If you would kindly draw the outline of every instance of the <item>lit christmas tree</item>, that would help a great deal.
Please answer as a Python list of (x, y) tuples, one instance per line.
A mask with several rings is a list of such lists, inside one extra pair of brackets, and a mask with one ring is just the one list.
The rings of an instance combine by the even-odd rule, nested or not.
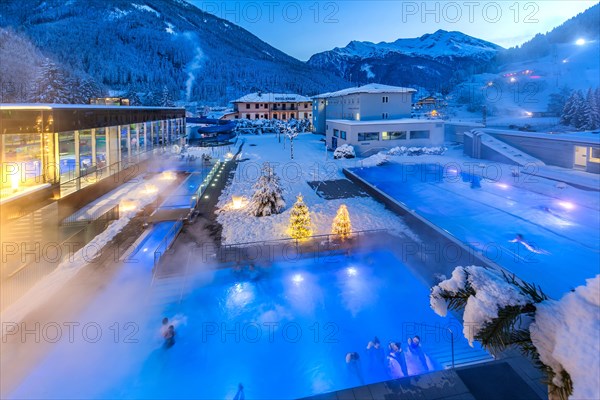
[(350, 236), (352, 229), (351, 223), (348, 211), (346, 205), (342, 204), (338, 209), (337, 213), (333, 221), (332, 228), (332, 234), (340, 236), (343, 240)]
[(302, 239), (310, 237), (312, 234), (310, 214), (309, 213), (308, 207), (304, 204), (302, 195), (299, 194), (295, 203), (291, 211), (289, 232), (291, 237), (295, 239)]

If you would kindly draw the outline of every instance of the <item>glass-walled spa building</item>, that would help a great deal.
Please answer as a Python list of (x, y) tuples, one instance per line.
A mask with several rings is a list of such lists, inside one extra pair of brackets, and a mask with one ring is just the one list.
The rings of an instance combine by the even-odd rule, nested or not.
[(38, 191), (51, 189), (54, 197), (62, 197), (102, 180), (146, 159), (168, 146), (185, 143), (185, 110), (177, 108), (107, 106), (88, 105), (0, 104), (0, 123), (1, 203)]

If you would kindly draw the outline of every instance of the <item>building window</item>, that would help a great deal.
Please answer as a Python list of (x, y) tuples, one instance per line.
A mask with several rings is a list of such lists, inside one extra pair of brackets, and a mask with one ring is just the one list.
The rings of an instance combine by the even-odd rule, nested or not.
[(285, 120), (286, 120), (286, 114), (284, 113), (282, 113), (282, 119)]
[(389, 101), (389, 97), (387, 96), (383, 96), (382, 99), (382, 103), (388, 103)]
[(390, 132), (382, 132), (382, 140), (406, 140), (407, 136), (407, 132), (405, 131), (392, 131)]
[(358, 141), (378, 141), (379, 139), (379, 133), (377, 132), (359, 132), (358, 135)]
[(246, 114), (246, 119), (250, 119), (251, 118), (250, 114)]
[(273, 119), (278, 119), (278, 115), (276, 113), (274, 114), (273, 115)]
[(419, 130), (417, 131), (410, 131), (410, 139), (429, 139), (430, 137), (430, 131), (426, 130)]
[(246, 109), (250, 109), (250, 104), (248, 103), (246, 103)]
[(340, 137), (345, 140), (347, 136), (346, 131), (340, 131)]
[(260, 106), (260, 104), (256, 103), (255, 105), (255, 109), (258, 109)]
[(339, 130), (337, 129), (333, 129), (333, 136), (335, 137), (339, 137)]
[(259, 119), (259, 114), (255, 114), (255, 119)]
[(388, 113), (382, 113), (382, 119), (388, 119)]
[(598, 148), (590, 147), (589, 157), (589, 161), (592, 162), (596, 163), (600, 163), (600, 148)]
[(295, 114), (294, 113), (290, 113), (290, 119), (294, 119), (295, 118)]

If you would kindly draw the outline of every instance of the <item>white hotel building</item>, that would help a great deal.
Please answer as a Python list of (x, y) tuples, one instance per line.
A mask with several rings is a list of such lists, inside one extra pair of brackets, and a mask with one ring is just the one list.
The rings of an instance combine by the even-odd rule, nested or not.
[(398, 146), (435, 146), (442, 145), (444, 141), (444, 123), (439, 120), (419, 120), (411, 119), (412, 102), (415, 89), (377, 84), (369, 84), (364, 86), (350, 88), (313, 97), (313, 124), (317, 133), (325, 134), (328, 148), (332, 150), (343, 144), (349, 144), (354, 146), (357, 155), (370, 155), (382, 150)]

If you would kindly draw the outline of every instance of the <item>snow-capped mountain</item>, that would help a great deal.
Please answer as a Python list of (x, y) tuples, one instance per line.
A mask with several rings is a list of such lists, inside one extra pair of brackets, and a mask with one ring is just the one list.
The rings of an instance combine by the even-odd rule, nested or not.
[[(347, 87), (349, 83), (331, 73), (323, 72), (284, 53), (269, 45), (239, 26), (205, 12), (182, 0), (120, 0), (100, 1), (78, 0), (1, 0), (0, 5), (0, 28), (12, 30), (26, 42), (32, 43), (43, 55), (72, 75), (90, 76), (107, 90), (122, 91), (131, 96), (139, 95), (142, 103), (153, 104), (166, 92), (173, 100), (200, 101), (208, 103), (223, 104), (246, 93), (258, 90), (274, 92), (313, 94)], [(32, 60), (31, 69), (40, 70), (39, 61)], [(2, 56), (0, 75), (4, 75), (4, 64), (7, 60)], [(5, 76), (4, 80), (13, 79)]]
[(439, 30), (432, 34), (426, 34), (417, 38), (411, 38), (399, 39), (393, 42), (381, 42), (376, 44), (368, 41), (361, 42), (357, 41), (351, 41), (345, 48), (336, 48), (331, 51), (348, 56), (353, 57), (367, 58), (386, 55), (390, 52), (429, 58), (450, 57), (479, 57), (488, 58), (493, 57), (498, 50), (502, 49), (501, 47), (492, 43), (472, 37), (457, 31), (450, 31)]
[(422, 84), (426, 82), (435, 85), (447, 82), (453, 77), (460, 80), (456, 73), (467, 67), (472, 72), (486, 65), (503, 48), (492, 43), (466, 35), (460, 32), (439, 30), (432, 34), (427, 34), (417, 38), (399, 39), (393, 42), (383, 42), (379, 43), (352, 41), (345, 47), (315, 54), (309, 59), (308, 64), (327, 70), (333, 70), (340, 76), (356, 82), (374, 81), (387, 84)]

